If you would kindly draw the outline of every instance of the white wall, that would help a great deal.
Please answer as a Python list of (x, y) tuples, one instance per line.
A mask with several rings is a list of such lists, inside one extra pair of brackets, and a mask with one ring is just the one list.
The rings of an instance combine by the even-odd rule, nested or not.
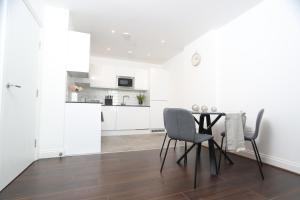
[[(5, 21), (6, 23), (7, 5), (7, 1), (5, 0), (0, 0), (0, 112), (1, 114), (2, 103), (2, 97), (3, 81), (3, 70), (4, 68), (3, 63), (4, 53), (4, 49), (5, 41), (4, 43), (5, 37), (6, 28)], [(1, 150), (0, 155), (0, 174), (3, 174), (3, 162), (2, 164), (3, 157), (3, 153)], [(2, 127), (3, 127), (2, 122), (1, 115), (0, 116), (0, 138), (3, 138), (3, 134)], [(0, 182), (0, 191), (6, 184), (3, 179)]]
[[(0, 0), (0, 82), (2, 85), (3, 68), (4, 68), (3, 63), (4, 52), (5, 38), (5, 32), (6, 28), (5, 27), (6, 19), (6, 15), (7, 1), (5, 0)], [(1, 105), (2, 95), (2, 87), (0, 87), (0, 105)], [(1, 106), (0, 107), (0, 113), (1, 111)]]
[[(171, 85), (174, 87), (171, 90), (170, 106), (182, 107), (186, 108), (191, 109), (193, 104), (197, 104), (201, 106), (206, 105), (210, 107), (216, 105), (216, 63), (215, 59), (216, 47), (214, 37), (215, 39), (215, 32), (209, 32), (202, 37), (192, 43), (184, 48), (184, 51), (171, 59), (164, 65), (170, 74), (171, 80)], [(201, 64), (196, 67), (191, 64), (191, 57), (196, 51), (201, 55), (202, 59)]]
[(242, 110), (246, 111), (248, 115), (248, 125), (254, 126), (255, 116), (260, 108), (265, 108), (265, 114), (261, 132), (258, 142), (259, 149), (267, 160), (282, 167), (287, 167), (292, 170), (300, 172), (300, 157), (298, 153), (300, 149), (298, 143), (300, 140), (300, 123), (298, 122), (300, 109), (300, 86), (299, 82), (300, 66), (299, 54), (300, 50), (300, 1), (296, 0), (266, 0), (256, 7), (219, 30), (219, 60), (220, 64), (218, 68), (218, 103), (220, 108), (225, 111)]
[(64, 123), (65, 90), (66, 78), (67, 54), (67, 37), (69, 14), (68, 10), (58, 8), (48, 7), (45, 12), (43, 35), (43, 59), (41, 88), (40, 125), (39, 152), (40, 158), (47, 157), (58, 156), (59, 153), (63, 151)]
[[(300, 62), (299, 58), (300, 46), (300, 2), (296, 0), (266, 0), (230, 23), (201, 37), (190, 45), (180, 54), (166, 63), (166, 67), (172, 75), (175, 89), (174, 98), (175, 106), (189, 107), (196, 101), (199, 105), (216, 103), (220, 111), (233, 112), (246, 111), (248, 116), (248, 126), (254, 127), (257, 112), (261, 108), (265, 108), (265, 114), (258, 143), (264, 161), (269, 163), (295, 172), (300, 173), (300, 157), (298, 153), (300, 149), (298, 143), (300, 139), (300, 123), (298, 123), (298, 114), (300, 110), (300, 84), (298, 83), (300, 71)], [(189, 63), (194, 48), (198, 49), (203, 61), (197, 69), (193, 69)], [(254, 157), (250, 149), (243, 155)], [(203, 81), (199, 85), (195, 86), (199, 81)], [(216, 70), (214, 75), (214, 65)]]

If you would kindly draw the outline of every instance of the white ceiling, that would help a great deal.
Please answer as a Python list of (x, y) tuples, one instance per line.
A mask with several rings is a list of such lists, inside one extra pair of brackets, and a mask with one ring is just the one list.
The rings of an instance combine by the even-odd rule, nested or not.
[[(163, 63), (181, 51), (183, 47), (194, 40), (201, 35), (210, 30), (218, 27), (232, 20), (263, 0), (43, 0), (51, 5), (70, 9), (71, 29), (78, 31), (91, 33), (91, 51), (92, 55), (97, 56), (111, 57), (159, 64)], [(125, 40), (122, 36), (123, 31), (131, 34), (131, 40)], [(161, 44), (161, 40), (166, 40), (165, 44)], [(133, 52), (130, 56), (128, 53), (129, 50)], [(115, 34), (110, 33), (115, 29)], [(112, 48), (108, 52), (107, 48)]]

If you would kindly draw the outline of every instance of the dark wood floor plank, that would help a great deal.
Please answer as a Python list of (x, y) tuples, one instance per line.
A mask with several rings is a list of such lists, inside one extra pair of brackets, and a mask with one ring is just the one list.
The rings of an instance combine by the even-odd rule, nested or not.
[(176, 151), (170, 150), (166, 161), (164, 170), (162, 174), (159, 171), (161, 160), (159, 156), (159, 150), (155, 150), (108, 154), (48, 159), (37, 161), (31, 166), (18, 178), (4, 190), (0, 194), (0, 200), (107, 200), (170, 200), (219, 199), (235, 199), (250, 200), (255, 199), (262, 200), (273, 198), (278, 200), (285, 199), (296, 199), (299, 194), (300, 176), (265, 165), (263, 169), (266, 178), (264, 182), (261, 179), (255, 161), (233, 155), (230, 155), (235, 163), (234, 165), (223, 164), (221, 167), (221, 172), (219, 176), (211, 176), (207, 149), (203, 148), (199, 170), (198, 186), (196, 190), (193, 189), (194, 161), (195, 152), (191, 152), (188, 159), (188, 166), (176, 165), (176, 161), (183, 152), (183, 149), (177, 148)]

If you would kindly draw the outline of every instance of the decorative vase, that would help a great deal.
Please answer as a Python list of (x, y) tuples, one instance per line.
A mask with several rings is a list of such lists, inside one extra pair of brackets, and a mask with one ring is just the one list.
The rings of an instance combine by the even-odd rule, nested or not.
[(71, 101), (73, 102), (77, 102), (78, 100), (78, 93), (74, 92), (72, 92), (71, 95)]
[(217, 112), (217, 108), (214, 106), (212, 106), (211, 109), (212, 112)]
[(195, 105), (192, 105), (192, 111), (197, 112), (199, 112), (199, 106), (197, 104), (193, 104)]
[(205, 105), (204, 104), (201, 108), (201, 111), (205, 113), (208, 111), (208, 107)]
[(142, 105), (143, 103), (143, 101), (142, 100), (138, 100), (139, 105)]

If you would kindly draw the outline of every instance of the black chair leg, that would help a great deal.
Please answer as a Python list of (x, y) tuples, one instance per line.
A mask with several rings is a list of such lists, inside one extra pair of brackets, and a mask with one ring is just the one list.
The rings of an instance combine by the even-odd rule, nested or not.
[(175, 151), (177, 144), (177, 140), (175, 140), (174, 149)]
[(167, 147), (164, 157), (161, 167), (160, 172), (162, 172), (164, 165), (165, 161), (168, 151), (170, 143), (172, 139), (169, 139), (167, 146)]
[(262, 171), (260, 162), (258, 157), (258, 153), (255, 148), (254, 140), (251, 140), (251, 142), (255, 155), (256, 159), (259, 169), (261, 176), (261, 177), (264, 181), (264, 176)]
[(263, 165), (258, 149), (255, 141), (256, 140), (253, 140), (255, 148), (256, 148), (256, 150), (260, 163), (262, 167)]
[[(184, 164), (186, 167), (187, 163), (187, 154), (185, 154), (184, 160)], [(187, 142), (185, 142), (185, 152), (187, 152)]]
[(222, 153), (224, 138), (224, 136), (222, 136), (221, 144), (220, 151), (219, 159), (218, 168), (218, 174), (220, 170), (221, 161), (222, 157)]
[(194, 181), (194, 190), (197, 186), (197, 177), (198, 167), (200, 159), (201, 144), (197, 144), (196, 156), (195, 161), (195, 166)]
[(189, 148), (186, 152), (185, 150), (185, 152), (177, 161), (178, 164), (180, 164), (181, 160), (191, 151), (196, 144), (194, 144), (190, 147)]
[(164, 147), (167, 136), (167, 133), (166, 133), (161, 147), (160, 154), (160, 158)]

